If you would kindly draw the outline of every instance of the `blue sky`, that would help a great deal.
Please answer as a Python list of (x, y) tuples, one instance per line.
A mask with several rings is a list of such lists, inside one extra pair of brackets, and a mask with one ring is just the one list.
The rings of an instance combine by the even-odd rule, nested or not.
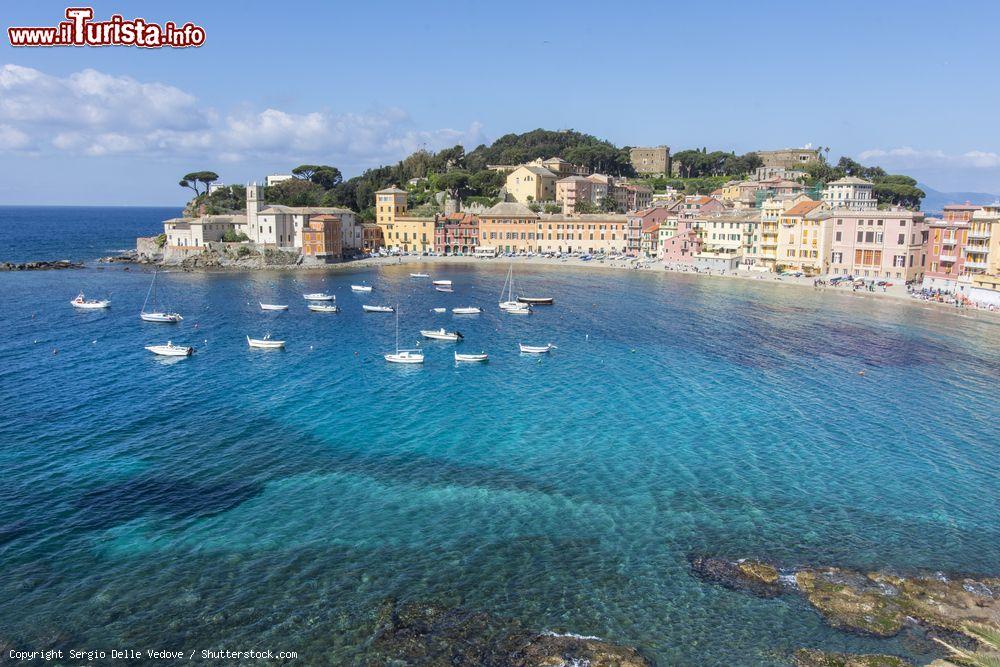
[[(227, 182), (243, 182), (305, 162), (332, 163), (351, 176), (368, 167), (397, 160), (418, 147), (436, 149), (462, 142), (468, 149), (506, 133), (538, 128), (583, 130), (622, 145), (666, 144), (677, 150), (693, 147), (744, 151), (812, 144), (914, 176), (936, 189), (1000, 192), (1000, 74), (1000, 57), (994, 47), (1000, 4), (987, 2), (915, 3), (905, 2), (769, 3), (575, 2), (327, 2), (159, 3), (93, 2), (97, 20), (118, 13), (159, 23), (192, 21), (206, 28), (207, 43), (199, 49), (76, 48), (14, 49), (4, 35), (0, 47), (0, 204), (180, 204), (187, 195), (175, 182), (188, 170), (213, 169)], [(37, 1), (4, 6), (3, 25), (55, 25), (67, 4)]]

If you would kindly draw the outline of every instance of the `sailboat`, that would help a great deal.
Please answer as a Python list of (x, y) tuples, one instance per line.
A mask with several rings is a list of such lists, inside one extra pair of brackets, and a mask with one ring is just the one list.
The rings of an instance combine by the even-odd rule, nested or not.
[[(183, 318), (179, 313), (157, 310), (156, 286), (156, 279), (158, 271), (154, 271), (154, 275), (148, 292), (140, 313), (140, 317), (143, 321), (163, 323), (179, 323)], [(146, 306), (150, 299), (151, 295), (153, 311), (147, 311)]]
[[(500, 297), (499, 308), (504, 311), (517, 311), (521, 314), (526, 314), (522, 312), (526, 307), (525, 304), (518, 301), (513, 294), (513, 264), (511, 264)], [(504, 291), (508, 292), (504, 301)]]
[(397, 303), (396, 314), (396, 342), (395, 353), (384, 354), (384, 357), (387, 362), (406, 364), (419, 364), (424, 362), (424, 355), (418, 350), (401, 350), (399, 347), (399, 318), (398, 305)]

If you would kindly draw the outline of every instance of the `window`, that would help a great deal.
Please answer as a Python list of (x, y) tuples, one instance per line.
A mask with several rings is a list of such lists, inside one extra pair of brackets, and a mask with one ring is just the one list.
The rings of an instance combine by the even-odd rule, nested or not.
[(902, 246), (905, 242), (905, 233), (901, 233), (899, 234), (898, 235), (898, 239), (897, 244)]

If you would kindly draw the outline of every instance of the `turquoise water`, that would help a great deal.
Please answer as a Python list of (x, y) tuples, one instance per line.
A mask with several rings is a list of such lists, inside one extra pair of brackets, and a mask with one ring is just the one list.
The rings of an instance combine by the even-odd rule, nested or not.
[[(1000, 320), (972, 319), (915, 304), (757, 283), (687, 276), (536, 268), (519, 276), (526, 290), (554, 296), (557, 304), (526, 318), (502, 317), (494, 305), (507, 267), (484, 263), (432, 268), (432, 275), (455, 280), (455, 294), (441, 294), (408, 277), (409, 266), (348, 273), (160, 274), (165, 294), (186, 319), (178, 326), (141, 323), (137, 317), (151, 277), (138, 268), (0, 274), (0, 307), (6, 326), (0, 342), (0, 639), (22, 649), (68, 644), (80, 648), (269, 648), (345, 664), (363, 657), (367, 618), (382, 599), (442, 599), (516, 618), (529, 627), (573, 632), (638, 646), (663, 665), (787, 665), (789, 653), (801, 646), (921, 656), (912, 641), (864, 639), (830, 630), (798, 599), (760, 600), (703, 583), (688, 575), (687, 555), (759, 556), (788, 564), (822, 563), (861, 568), (931, 569), (979, 574), (1000, 572), (997, 381), (1000, 376)], [(401, 303), (401, 344), (413, 345), (421, 327), (457, 327), (466, 336), (459, 349), (491, 352), (490, 364), (455, 366), (452, 344), (427, 342), (424, 367), (389, 366), (378, 356), (394, 346), (394, 317), (360, 312), (364, 302)], [(197, 346), (194, 357), (176, 362), (153, 358), (141, 346), (168, 339)], [(308, 313), (300, 294), (323, 289), (336, 293), (341, 315)], [(80, 289), (114, 302), (107, 312), (77, 313), (67, 303)], [(250, 351), (243, 336), (267, 333), (289, 341), (285, 352)], [(516, 343), (556, 343), (559, 349), (542, 359), (519, 355)], [(485, 305), (481, 316), (434, 315), (432, 306)], [(288, 313), (260, 313), (256, 300), (290, 303)], [(359, 279), (376, 285), (371, 297), (349, 292)]]

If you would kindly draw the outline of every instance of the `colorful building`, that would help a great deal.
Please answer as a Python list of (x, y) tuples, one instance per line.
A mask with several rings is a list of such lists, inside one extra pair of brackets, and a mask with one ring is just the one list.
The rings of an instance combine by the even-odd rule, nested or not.
[(502, 253), (515, 253), (538, 252), (538, 225), (539, 215), (523, 204), (514, 202), (500, 202), (479, 215), (479, 247), (495, 248)]
[(464, 255), (474, 253), (477, 246), (481, 245), (479, 241), (479, 217), (468, 213), (456, 213), (447, 216), (439, 221), (435, 228), (434, 251), (439, 254), (447, 255), (452, 254), (460, 254)]
[(806, 217), (829, 226), (831, 235), (826, 273), (835, 276), (847, 276), (903, 282), (918, 281), (924, 277), (927, 261), (923, 245), (927, 236), (927, 227), (923, 213), (898, 208), (886, 210), (851, 211), (843, 209), (825, 210)]
[(832, 238), (831, 227), (824, 218), (810, 217), (810, 213), (821, 211), (824, 203), (809, 200), (796, 204), (779, 215), (775, 271), (800, 271), (810, 275), (826, 274), (828, 266), (827, 258)]
[(342, 259), (342, 246), (341, 219), (337, 216), (325, 214), (311, 216), (302, 232), (302, 254), (308, 257), (313, 257), (328, 261)]
[(676, 218), (676, 214), (666, 207), (650, 207), (630, 213), (626, 216), (628, 231), (626, 253), (632, 256), (636, 256), (640, 253), (643, 229), (649, 223), (656, 222), (659, 226), (660, 233), (655, 245), (659, 247), (659, 241), (663, 238), (662, 232), (668, 230), (672, 231), (676, 230), (676, 225), (665, 225), (666, 221), (671, 218)]
[(697, 222), (690, 219), (678, 219), (676, 225), (676, 231), (673, 236), (665, 239), (660, 250), (660, 255), (666, 264), (683, 264), (694, 265), (694, 256), (701, 252), (703, 242), (696, 228)]
[(542, 166), (533, 164), (519, 166), (507, 175), (505, 185), (507, 193), (519, 204), (526, 204), (534, 202), (554, 201), (556, 196), (555, 184), (559, 177), (548, 169)]

